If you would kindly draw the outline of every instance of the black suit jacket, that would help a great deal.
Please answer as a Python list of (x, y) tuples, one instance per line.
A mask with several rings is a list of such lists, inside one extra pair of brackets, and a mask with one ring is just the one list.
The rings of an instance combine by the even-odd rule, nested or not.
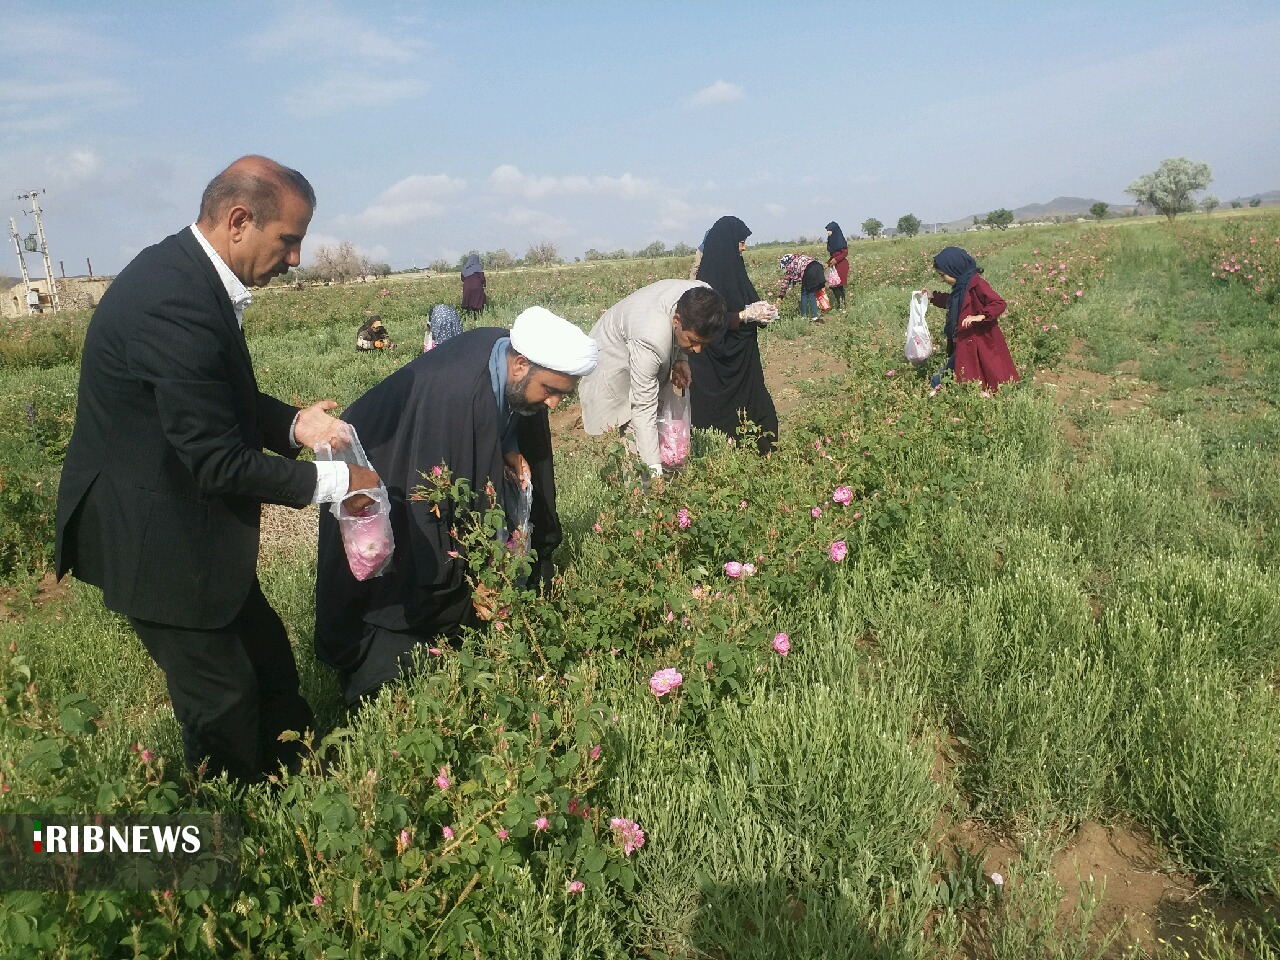
[[(300, 507), (311, 501), (317, 476), (314, 464), (296, 462), (287, 437), (297, 408), (259, 392), (245, 341), (224, 286), (190, 228), (142, 251), (119, 275), (103, 297), (88, 326), (81, 362), (76, 421), (61, 476), (57, 516), (56, 570), (101, 587), (108, 608), (130, 616), (177, 627), (211, 629), (226, 626), (240, 610), (256, 575), (261, 503), (270, 502)], [(264, 454), (264, 446), (290, 459)]]

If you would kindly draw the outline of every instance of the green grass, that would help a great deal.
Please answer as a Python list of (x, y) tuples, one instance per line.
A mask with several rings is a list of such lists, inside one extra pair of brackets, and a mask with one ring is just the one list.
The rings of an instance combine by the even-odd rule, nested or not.
[[(700, 442), (707, 456), (651, 506), (631, 506), (605, 479), (606, 443), (577, 443), (557, 461), (566, 582), (591, 581), (603, 559), (591, 525), (607, 512), (642, 525), (676, 502), (753, 501), (735, 534), (766, 555), (767, 527), (806, 523), (814, 503), (836, 517), (830, 486), (852, 482), (861, 521), (830, 520), (852, 553), (808, 584), (744, 583), (720, 616), (616, 658), (565, 641), (561, 671), (599, 715), (607, 763), (592, 804), (643, 824), (649, 842), (627, 861), (635, 876), (566, 898), (564, 885), (587, 869), (569, 846), (548, 842), (501, 882), (482, 878), (471, 897), (495, 957), (932, 957), (1093, 957), (1112, 933), (1093, 922), (1098, 899), (1123, 893), (1103, 881), (1064, 891), (1054, 855), (1082, 821), (1122, 824), (1152, 838), (1167, 870), (1185, 870), (1220, 896), (1273, 908), (1280, 896), (1280, 416), (1271, 387), (1280, 371), (1280, 319), (1265, 299), (1210, 279), (1161, 223), (1110, 229), (1105, 270), (1079, 301), (1057, 309), (1058, 341), (1036, 341), (1037, 325), (1014, 309), (1004, 323), (1019, 362), (1052, 369), (1044, 381), (1082, 384), (1080, 393), (1027, 380), (990, 401), (958, 388), (929, 400), (921, 377), (900, 359), (907, 290), (928, 279), (925, 252), (954, 238), (856, 245), (848, 315), (812, 329), (788, 310), (764, 336), (765, 355), (794, 338), (846, 360), (848, 377), (808, 378), (775, 457), (761, 462)], [(419, 284), (264, 295), (246, 320), (262, 387), (298, 401), (327, 395), (345, 404), (416, 353), (418, 318), (457, 283), (448, 277)], [(61, 600), (0, 625), (0, 643), (16, 642), (47, 698), (84, 690), (106, 711), (92, 754), (127, 777), (134, 740), (174, 757), (178, 741), (161, 680), (123, 621), (102, 609), (94, 590), (77, 585)], [(680, 276), (687, 260), (498, 274), (496, 321), (541, 298), (583, 325), (651, 274)], [(0, 401), (11, 417), (0, 438), (48, 477), (69, 423), (74, 367), (25, 365), (6, 371)], [(305, 548), (263, 566), (264, 587), (296, 641), (305, 692), (326, 725), (342, 721), (333, 676), (311, 656), (313, 560)], [(1096, 236), (1063, 226), (983, 237), (988, 280), (1002, 293), (1035, 250)], [(692, 644), (716, 641), (715, 630), (741, 640), (742, 685), (700, 706)], [(1275, 921), (1252, 920), (1237, 929), (1205, 917), (1199, 950), (1207, 957), (1277, 954)], [(327, 790), (385, 757), (399, 706), (355, 724)], [(977, 850), (954, 852), (955, 823), (977, 824), (1018, 851), (1001, 894), (988, 882)], [(379, 307), (404, 352), (356, 356), (350, 340), (366, 305)], [(429, 691), (467, 669), (453, 662), (410, 689), (421, 728), (446, 730), (453, 721)], [(255, 796), (272, 856), (292, 857), (287, 804)], [(685, 670), (689, 693), (656, 702), (645, 684), (653, 668), (676, 663)], [(380, 782), (378, 802), (419, 791), (434, 769), (409, 770)], [(333, 920), (317, 942), (361, 955), (355, 930)], [(669, 570), (678, 592), (717, 575), (688, 579), (694, 561), (714, 570), (722, 555), (697, 556)], [(277, 914), (314, 924), (308, 896), (290, 888)], [(545, 679), (515, 664), (516, 690), (536, 703)], [(747, 257), (758, 287), (775, 276), (771, 249)], [(785, 661), (767, 652), (767, 638), (781, 626), (794, 643)], [(33, 434), (21, 413), (34, 400), (53, 426)], [(39, 800), (17, 781), (2, 810)], [(68, 946), (95, 926), (55, 928)], [(441, 926), (425, 914), (413, 928), (424, 940)], [(813, 441), (828, 437), (834, 461), (815, 456)], [(1147, 943), (1141, 956), (1172, 957), (1171, 948)]]

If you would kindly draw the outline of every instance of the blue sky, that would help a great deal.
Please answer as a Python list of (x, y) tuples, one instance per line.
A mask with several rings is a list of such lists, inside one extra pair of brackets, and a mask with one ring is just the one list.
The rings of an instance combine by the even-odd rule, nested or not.
[[(833, 218), (852, 234), (871, 215), (890, 225), (905, 213), (942, 221), (1071, 194), (1125, 203), (1124, 186), (1171, 155), (1207, 161), (1216, 175), (1210, 191), (1223, 199), (1280, 188), (1280, 12), (1273, 0), (1216, 5), (1170, 2), (781, 4), (760, 2), (439, 4), (430, 2), (30, 2), (6, 0), (0, 11), (0, 224), (22, 212), (13, 194), (42, 186), (50, 247), (70, 273), (116, 271), (144, 246), (193, 221), (203, 185), (235, 156), (257, 151), (303, 170), (320, 195), (308, 245), (343, 239), (396, 268), (503, 246), (519, 257), (535, 241), (553, 240), (569, 258), (586, 250), (698, 241), (715, 217), (732, 212), (750, 224), (757, 240), (815, 235)], [(0, 273), (17, 274), (12, 252), (0, 257)]]

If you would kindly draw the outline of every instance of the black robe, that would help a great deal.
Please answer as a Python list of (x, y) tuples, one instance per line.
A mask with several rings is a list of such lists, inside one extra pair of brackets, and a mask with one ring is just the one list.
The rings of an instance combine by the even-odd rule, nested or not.
[[(318, 659), (348, 675), (373, 653), (363, 641), (366, 624), (428, 638), (451, 632), (470, 617), (471, 589), (465, 578), (465, 561), (446, 556), (455, 546), (449, 532), (455, 519), (451, 505), (441, 504), (438, 518), (427, 503), (408, 499), (434, 465), (446, 464), (456, 477), (466, 477), (480, 497), (489, 483), (502, 490), (503, 464), (497, 406), (487, 365), (495, 343), (510, 332), (499, 328), (481, 328), (458, 335), (428, 353), (420, 355), (364, 394), (347, 409), (342, 418), (354, 426), (372, 465), (388, 490), (395, 547), (392, 565), (383, 575), (361, 583), (351, 575), (336, 521), (327, 506), (321, 509), (316, 594), (315, 648)], [(534, 486), (532, 547), (539, 553), (534, 578), (544, 585), (551, 575), (550, 555), (562, 539), (556, 504), (549, 421), (545, 407), (535, 415), (517, 418), (520, 449), (530, 466)], [(386, 679), (395, 677), (394, 661)]]
[(739, 218), (723, 217), (714, 224), (704, 240), (704, 253), (695, 278), (708, 283), (724, 299), (730, 323), (722, 339), (689, 357), (692, 376), (690, 391), (692, 426), (704, 429), (715, 429), (732, 437), (738, 437), (741, 422), (740, 411), (745, 410), (747, 419), (762, 428), (758, 443), (759, 452), (766, 453), (773, 448), (779, 429), (777, 413), (765, 383), (757, 337), (759, 325), (753, 322), (738, 323), (737, 316), (745, 306), (760, 299), (748, 276), (738, 244), (752, 233)]

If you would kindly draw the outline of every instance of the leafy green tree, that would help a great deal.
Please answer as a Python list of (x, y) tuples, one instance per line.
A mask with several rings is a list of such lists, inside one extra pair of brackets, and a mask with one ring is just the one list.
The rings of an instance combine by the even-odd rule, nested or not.
[(390, 265), (385, 263), (374, 263), (370, 265), (370, 272), (377, 277), (384, 277), (389, 276), (392, 272)]
[(679, 242), (670, 251), (672, 256), (691, 256), (696, 252), (696, 248), (684, 242)]
[(1151, 207), (1171, 221), (1180, 213), (1193, 211), (1196, 205), (1190, 194), (1206, 188), (1213, 179), (1210, 166), (1206, 163), (1196, 162), (1181, 157), (1165, 159), (1156, 171), (1141, 176), (1127, 187), (1125, 192), (1133, 196), (1138, 203)]
[(488, 252), (482, 257), (482, 262), (486, 269), (509, 269), (515, 265), (515, 258), (504, 247), (497, 250)]
[(1233, 200), (1229, 203), (1232, 209), (1241, 209), (1243, 206), (1242, 202), (1238, 200)]
[(644, 258), (655, 258), (664, 256), (666, 253), (666, 247), (664, 242), (660, 240), (656, 240), (637, 252), (637, 257)]
[(1206, 213), (1210, 213), (1220, 205), (1219, 199), (1213, 195), (1207, 195), (1200, 200), (1200, 206)]
[(1254, 197), (1249, 200), (1249, 206), (1252, 208), (1256, 208), (1260, 206), (1262, 202), (1261, 197)]
[(590, 248), (584, 252), (584, 260), (588, 262), (597, 261), (606, 259), (606, 254), (594, 248)]
[(908, 214), (898, 219), (897, 226), (897, 232), (908, 237), (918, 235), (921, 226), (921, 222), (914, 214)]
[(1100, 201), (1092, 204), (1089, 210), (1090, 214), (1097, 220), (1101, 220), (1106, 218), (1108, 214), (1109, 203)]
[(428, 264), (428, 269), (434, 272), (443, 273), (450, 272), (454, 269), (451, 263), (441, 258), (434, 260)]
[(1004, 208), (1000, 208), (990, 212), (987, 216), (985, 222), (991, 226), (1003, 230), (1007, 229), (1013, 222), (1014, 218), (1012, 211)]
[(883, 229), (883, 223), (876, 218), (872, 217), (864, 221), (861, 226), (862, 231), (869, 237), (873, 238), (878, 237)]

